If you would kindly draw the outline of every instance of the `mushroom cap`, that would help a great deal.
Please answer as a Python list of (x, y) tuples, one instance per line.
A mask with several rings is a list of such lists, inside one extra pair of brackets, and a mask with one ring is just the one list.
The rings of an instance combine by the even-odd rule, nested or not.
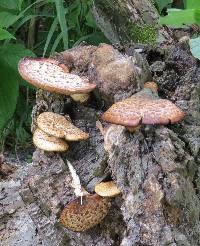
[(56, 113), (50, 112), (44, 112), (40, 114), (37, 119), (37, 124), (40, 129), (46, 133), (55, 137), (60, 138), (64, 138), (69, 141), (75, 141), (84, 140), (88, 138), (89, 138), (89, 134), (84, 132), (75, 126), (63, 116)]
[(185, 115), (185, 113), (173, 103), (171, 101), (164, 99), (160, 99), (153, 95), (153, 91), (149, 88), (145, 88), (140, 92), (120, 102), (113, 104), (102, 116), (103, 120), (111, 123), (116, 124), (132, 127), (133, 126), (137, 126), (141, 124), (155, 124), (166, 125), (166, 124), (179, 122)]
[(51, 136), (47, 134), (38, 128), (37, 128), (34, 133), (33, 136), (33, 141), (34, 145), (40, 149), (50, 152), (51, 151), (62, 152), (67, 151), (68, 147), (69, 147), (67, 143), (63, 140), (53, 136)]
[(83, 196), (83, 202), (81, 206), (80, 199), (81, 198), (78, 198), (67, 204), (65, 208), (63, 210), (60, 217), (60, 222), (67, 228), (73, 231), (80, 232), (84, 231), (100, 223), (107, 214), (110, 206), (110, 203), (108, 199), (100, 196), (96, 194), (92, 195)]
[(114, 197), (120, 194), (121, 192), (117, 187), (115, 183), (113, 181), (109, 181), (107, 182), (102, 182), (96, 185), (95, 188), (95, 192), (99, 195), (103, 197)]
[(58, 61), (52, 59), (46, 58), (27, 58), (20, 59), (18, 66), (19, 72), (23, 79), (27, 80), (27, 81), (35, 86), (47, 91), (52, 92), (68, 95), (78, 93), (87, 93), (93, 90), (96, 86), (95, 84), (91, 84), (85, 76), (84, 78), (74, 74), (68, 73), (64, 67), (60, 65)]

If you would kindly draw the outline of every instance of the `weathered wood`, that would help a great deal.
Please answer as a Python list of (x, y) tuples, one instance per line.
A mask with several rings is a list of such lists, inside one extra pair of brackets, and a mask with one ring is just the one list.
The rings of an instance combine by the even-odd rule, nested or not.
[[(65, 155), (46, 154), (38, 150), (33, 155), (33, 165), (30, 169), (23, 183), (22, 197), (45, 245), (72, 245), (77, 246), (88, 245), (92, 246), (113, 245), (129, 246), (136, 245), (185, 245), (198, 246), (200, 237), (199, 227), (200, 202), (197, 191), (199, 184), (199, 175), (198, 171), (200, 146), (199, 105), (200, 77), (199, 66), (197, 62), (191, 55), (187, 46), (183, 44), (178, 44), (163, 55), (157, 50), (154, 62), (151, 62), (151, 68), (154, 78), (158, 83), (160, 96), (171, 99), (178, 105), (187, 112), (187, 116), (182, 123), (171, 126), (144, 126), (132, 134), (127, 132), (124, 127), (118, 127), (112, 131), (108, 131), (110, 135), (104, 137), (96, 127), (96, 118), (101, 112), (99, 106), (91, 107), (95, 100), (84, 106), (73, 103), (62, 96), (61, 98), (46, 92), (38, 92), (34, 116), (41, 111), (42, 105), (47, 105), (42, 110), (52, 110), (59, 113), (69, 113), (76, 125), (89, 132), (91, 136), (89, 140), (79, 143), (71, 143), (70, 151)], [(65, 162), (67, 157), (78, 172), (83, 186), (89, 191), (94, 191), (94, 184), (106, 178), (113, 178), (122, 192), (122, 196), (113, 199), (112, 206), (108, 215), (100, 224), (83, 233), (75, 233), (64, 228), (59, 222), (59, 215), (64, 205), (75, 197), (71, 185), (71, 177)], [(153, 49), (149, 54), (154, 54)], [(106, 144), (106, 152), (104, 148)]]
[(158, 28), (158, 15), (157, 11), (150, 0), (139, 1), (137, 0), (94, 0), (93, 11), (92, 9), (93, 15), (98, 25), (107, 38), (109, 39), (111, 43), (117, 43), (125, 45), (125, 44), (133, 42), (150, 43), (155, 42), (157, 34)]

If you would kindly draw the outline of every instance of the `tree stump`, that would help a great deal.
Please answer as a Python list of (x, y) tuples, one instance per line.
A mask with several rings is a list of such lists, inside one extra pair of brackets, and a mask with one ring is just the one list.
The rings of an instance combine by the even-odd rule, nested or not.
[[(199, 223), (200, 204), (199, 197), (199, 169), (198, 171), (200, 144), (200, 115), (199, 111), (200, 75), (199, 63), (190, 53), (188, 46), (184, 43), (178, 43), (163, 54), (162, 50), (150, 50), (146, 54), (150, 67), (141, 58), (139, 54), (131, 57), (121, 54), (108, 45), (101, 45), (97, 47), (80, 46), (57, 55), (57, 59), (71, 66), (72, 72), (82, 75), (86, 75), (98, 84), (98, 90), (92, 93), (90, 101), (85, 106), (72, 101), (68, 96), (58, 95), (38, 90), (36, 104), (33, 110), (33, 130), (35, 126), (35, 119), (41, 112), (50, 111), (70, 116), (75, 125), (90, 133), (90, 138), (82, 142), (70, 143), (70, 150), (65, 154), (45, 153), (38, 149), (34, 152), (33, 163), (24, 180), (21, 195), (31, 217), (45, 245), (72, 245), (76, 246), (91, 245), (105, 246), (112, 245), (130, 246), (135, 245), (189, 245), (194, 246), (199, 245), (200, 236)], [(96, 122), (102, 112), (111, 104), (140, 90), (144, 82), (150, 79), (150, 69), (154, 80), (158, 82), (160, 97), (170, 99), (188, 114), (180, 124), (164, 126), (144, 126), (134, 133), (129, 133), (123, 126), (114, 127), (107, 137), (103, 136), (96, 126)], [(70, 161), (76, 170), (84, 187), (90, 192), (94, 192), (94, 185), (100, 181), (112, 178), (122, 192), (122, 195), (112, 199), (112, 205), (106, 218), (98, 225), (82, 233), (73, 232), (63, 227), (59, 222), (59, 217), (64, 205), (75, 198), (71, 182), (71, 177), (66, 164), (66, 160)], [(125, 77), (113, 77), (113, 70), (108, 71), (101, 69), (105, 64), (112, 67), (115, 62), (125, 59), (127, 64), (124, 68), (130, 72), (131, 76)], [(127, 85), (109, 91), (107, 86), (105, 91), (102, 78), (111, 80)], [(117, 76), (121, 73), (121, 66), (118, 71), (114, 71)], [(135, 69), (130, 69), (130, 60)]]

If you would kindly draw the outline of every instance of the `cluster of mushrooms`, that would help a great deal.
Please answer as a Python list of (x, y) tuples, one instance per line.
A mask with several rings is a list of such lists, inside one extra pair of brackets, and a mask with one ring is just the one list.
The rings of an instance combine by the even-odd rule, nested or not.
[[(165, 99), (159, 99), (157, 91), (157, 84), (153, 82), (148, 82), (144, 84), (144, 89), (130, 97), (114, 104), (101, 116), (102, 120), (113, 124), (125, 126), (131, 133), (142, 124), (159, 124), (166, 125), (166, 124), (179, 122), (185, 115), (183, 111), (170, 101)], [(82, 102), (87, 100), (91, 91), (97, 86), (94, 84), (90, 83), (87, 77), (82, 77), (70, 73), (68, 68), (56, 60), (49, 58), (23, 58), (19, 63), (18, 68), (22, 78), (37, 87), (46, 90), (46, 91), (69, 95), (75, 100)], [(68, 229), (78, 232), (84, 231), (92, 227), (101, 222), (108, 212), (110, 205), (110, 198), (120, 194), (120, 190), (116, 186), (113, 181), (103, 182), (95, 186), (95, 194), (90, 194), (81, 187), (80, 181), (77, 177), (76, 173), (71, 164), (67, 164), (71, 173), (74, 184), (75, 194), (79, 197), (66, 205), (61, 214), (60, 219), (61, 223)], [(58, 114), (51, 112), (42, 112), (37, 119), (37, 128), (34, 132), (33, 137), (33, 141), (35, 146), (45, 151), (54, 151), (63, 152), (67, 150), (69, 141), (77, 141), (89, 139), (89, 134), (84, 132), (80, 129), (73, 125), (70, 119)]]

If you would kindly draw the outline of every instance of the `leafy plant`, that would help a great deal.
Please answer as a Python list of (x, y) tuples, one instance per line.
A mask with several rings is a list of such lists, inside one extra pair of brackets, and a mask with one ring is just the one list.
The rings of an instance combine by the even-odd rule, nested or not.
[(67, 1), (59, 0), (1, 0), (0, 3), (0, 89), (0, 133), (1, 147), (7, 135), (10, 138), (6, 142), (11, 144), (16, 143), (25, 144), (29, 136), (30, 121), (30, 104), (33, 100), (29, 98), (34, 94), (34, 89), (21, 79), (18, 73), (17, 66), (20, 59), (25, 56), (48, 56), (57, 51), (58, 52), (71, 47), (85, 40), (92, 44), (96, 44), (107, 41), (104, 36), (97, 27), (93, 19), (90, 11), (92, 0), (71, 0)]
[(164, 16), (160, 16), (160, 24), (164, 24), (168, 25), (172, 27), (176, 27), (178, 28), (183, 27), (186, 25), (196, 24), (200, 25), (200, 1), (192, 0), (184, 0), (182, 1), (184, 9), (171, 8), (172, 6), (173, 5), (169, 5), (169, 1), (168, 0), (160, 1), (156, 0), (157, 3), (160, 8), (163, 8), (163, 6), (168, 6), (167, 13), (168, 14)]

